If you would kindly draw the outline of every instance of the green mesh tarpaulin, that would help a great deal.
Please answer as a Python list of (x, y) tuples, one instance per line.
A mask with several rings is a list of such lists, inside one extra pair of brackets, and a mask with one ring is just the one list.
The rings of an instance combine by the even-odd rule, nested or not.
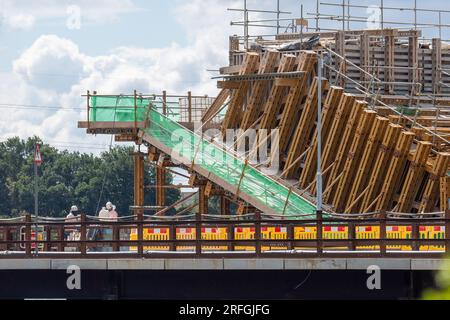
[[(225, 181), (230, 185), (239, 186), (239, 192), (244, 193), (280, 214), (291, 215), (315, 214), (315, 208), (311, 203), (294, 193), (290, 193), (289, 189), (269, 177), (258, 170), (246, 164), (243, 160), (236, 157), (231, 153), (225, 151), (219, 146), (211, 143), (167, 117), (158, 112), (160, 106), (150, 99), (136, 99), (136, 111), (137, 122), (149, 118), (149, 124), (147, 128), (143, 129), (147, 134), (170, 150), (178, 154), (188, 161), (187, 165), (194, 163)], [(92, 97), (91, 102), (91, 121), (116, 122), (114, 121), (135, 122), (135, 104), (134, 97), (118, 97)]]
[[(134, 97), (126, 97), (122, 96), (112, 97), (99, 97), (93, 96), (90, 100), (90, 121), (95, 122), (134, 122), (136, 117), (136, 121), (144, 121), (146, 113), (151, 102), (150, 99), (137, 98), (135, 103)], [(134, 109), (136, 104), (136, 110)]]
[(170, 149), (189, 161), (187, 164), (194, 163), (219, 177), (232, 185), (239, 186), (240, 191), (256, 199), (265, 205), (280, 214), (292, 215), (311, 214), (315, 213), (315, 207), (304, 199), (294, 193), (290, 193), (287, 188), (250, 166), (246, 165), (244, 161), (225, 151), (220, 147), (209, 142), (159, 113), (152, 109), (149, 114), (150, 116), (150, 126), (144, 130), (147, 134), (156, 139)]

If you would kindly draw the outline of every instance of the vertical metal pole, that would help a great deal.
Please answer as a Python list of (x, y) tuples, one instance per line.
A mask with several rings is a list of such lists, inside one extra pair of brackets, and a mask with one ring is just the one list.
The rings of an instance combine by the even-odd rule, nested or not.
[(280, 32), (280, 0), (277, 0), (277, 36)]
[(417, 30), (417, 0), (414, 0), (414, 30)]
[(439, 37), (442, 41), (442, 13), (443, 12), (439, 11)]
[(245, 48), (247, 51), (248, 47), (248, 38), (249, 34), (248, 29), (248, 17), (247, 4), (247, 0), (244, 0), (244, 30)]
[(138, 91), (134, 90), (134, 133), (136, 136), (137, 132), (137, 92)]
[(384, 30), (384, 0), (381, 0), (381, 29)]
[(167, 91), (163, 91), (163, 115), (167, 115), (168, 114), (167, 111)]
[(304, 16), (303, 11), (303, 3), (301, 6), (301, 20), (302, 22), (300, 32), (301, 33), (300, 36), (300, 40), (301, 44), (300, 48), (304, 49), (303, 48), (303, 21)]
[(319, 30), (319, 15), (320, 1), (318, 0), (316, 2), (316, 32), (320, 31)]
[(38, 166), (36, 162), (34, 162), (34, 169), (35, 181), (34, 192), (34, 196), (35, 204), (34, 202), (35, 210), (35, 217), (36, 221), (35, 230), (35, 237), (36, 245), (35, 243), (36, 249), (35, 247), (36, 253), (37, 256), (38, 254), (38, 229)]
[(322, 81), (323, 63), (323, 59), (321, 54), (319, 54), (318, 59), (318, 68), (317, 72), (318, 78), (318, 93), (317, 102), (318, 106), (317, 129), (317, 142), (318, 147), (317, 158), (317, 210), (321, 211), (323, 206), (322, 201), (323, 194), (322, 193), (322, 165), (321, 161), (322, 143), (322, 110), (321, 103), (322, 105)]
[(345, 0), (342, 0), (342, 8), (343, 12), (342, 17), (342, 31), (345, 31), (346, 17), (345, 7), (346, 8)]
[(88, 89), (87, 94), (87, 115), (88, 127), (88, 131), (90, 128), (90, 92)]
[(188, 93), (188, 123), (192, 123), (192, 94), (190, 90)]
[(351, 17), (350, 12), (351, 8), (350, 7), (350, 0), (347, 0), (347, 19), (348, 17), (347, 24), (347, 30), (350, 30), (350, 21)]

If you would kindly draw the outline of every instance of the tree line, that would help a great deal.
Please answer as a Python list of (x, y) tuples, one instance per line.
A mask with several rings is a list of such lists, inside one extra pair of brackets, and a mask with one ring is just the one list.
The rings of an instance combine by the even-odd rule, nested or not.
[[(39, 214), (48, 217), (64, 217), (72, 205), (77, 205), (81, 211), (89, 215), (96, 215), (106, 202), (111, 201), (117, 208), (118, 213), (123, 216), (131, 214), (129, 206), (133, 204), (133, 159), (131, 155), (134, 151), (132, 147), (119, 146), (102, 153), (98, 156), (91, 154), (77, 152), (61, 151), (45, 143), (38, 137), (29, 138), (25, 140), (15, 137), (0, 143), (0, 216), (13, 217), (26, 213), (34, 213), (34, 166), (33, 161), (36, 142), (41, 144), (41, 152), (44, 162), (39, 168)], [(145, 185), (150, 186), (155, 184), (155, 169), (146, 163)], [(147, 188), (145, 195), (145, 205), (155, 205), (155, 188)], [(171, 204), (178, 200), (180, 196), (179, 190), (171, 190), (166, 191), (167, 203)], [(169, 184), (172, 180), (173, 176), (168, 174), (167, 179)]]

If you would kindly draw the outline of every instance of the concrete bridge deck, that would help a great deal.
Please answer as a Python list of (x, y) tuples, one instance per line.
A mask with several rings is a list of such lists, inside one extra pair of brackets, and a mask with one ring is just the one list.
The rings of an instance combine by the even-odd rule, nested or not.
[(41, 259), (0, 259), (0, 271), (9, 270), (65, 270), (70, 266), (76, 265), (82, 270), (112, 271), (119, 270), (152, 270), (185, 271), (207, 270), (211, 271), (244, 270), (275, 270), (280, 271), (287, 270), (337, 270), (341, 271), (364, 270), (373, 265), (377, 266), (382, 270), (423, 271), (440, 271), (446, 259), (387, 258), (307, 258), (303, 259), (291, 258), (252, 258), (248, 259), (234, 258), (211, 258), (185, 259), (181, 258), (153, 259), (128, 259), (124, 258), (94, 259), (71, 259), (67, 258), (53, 259)]

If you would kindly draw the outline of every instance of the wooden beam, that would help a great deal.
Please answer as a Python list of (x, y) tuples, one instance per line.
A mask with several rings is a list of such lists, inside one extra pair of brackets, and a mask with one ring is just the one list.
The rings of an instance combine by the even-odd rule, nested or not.
[(206, 185), (200, 185), (199, 188), (198, 196), (199, 200), (199, 214), (202, 215), (208, 214), (208, 198), (206, 195)]
[(167, 163), (165, 154), (160, 154), (157, 162), (155, 167), (156, 179), (155, 184), (156, 190), (156, 205), (160, 207), (164, 207), (166, 204), (166, 188), (163, 187), (166, 185), (166, 176), (167, 172), (164, 167)]
[[(276, 121), (277, 117), (281, 110), (283, 104), (283, 100), (287, 94), (288, 90), (287, 88), (277, 86), (273, 86), (270, 93), (267, 101), (264, 106), (263, 118), (261, 119), (260, 128), (269, 130), (276, 127)], [(296, 61), (296, 57), (293, 55), (283, 55), (278, 69), (278, 73), (289, 72), (294, 71)]]
[(241, 82), (237, 81), (233, 81), (229, 80), (231, 81), (218, 81), (217, 84), (217, 88), (220, 89), (227, 89), (232, 90), (230, 89), (236, 90), (240, 88), (240, 86)]
[(359, 123), (355, 124), (356, 128), (351, 146), (345, 157), (345, 162), (343, 170), (344, 174), (342, 179), (340, 181), (333, 200), (333, 205), (336, 212), (342, 212), (345, 210), (347, 201), (350, 195), (349, 192), (351, 189), (364, 149), (367, 142), (368, 135), (374, 123), (376, 116), (376, 112), (372, 110), (364, 110)]
[[(417, 33), (409, 37), (408, 54), (408, 64), (410, 68), (408, 78), (409, 76), (409, 82), (414, 83), (418, 82), (419, 80), (419, 74), (420, 70), (418, 69), (419, 67), (419, 39)], [(412, 89), (410, 93), (411, 95), (415, 95), (420, 93), (420, 91), (414, 86)]]
[(432, 147), (432, 143), (426, 142), (419, 142), (417, 148), (413, 162), (411, 163), (405, 180), (403, 186), (397, 206), (396, 212), (408, 213), (411, 211), (413, 202), (416, 196), (425, 173), (425, 165)]
[(442, 212), (446, 212), (449, 208), (449, 201), (448, 201), (450, 197), (450, 187), (449, 189), (450, 180), (448, 176), (446, 176), (440, 178), (440, 211)]
[[(329, 137), (324, 144), (324, 151), (322, 157), (322, 171), (326, 170), (331, 164), (335, 162), (337, 153), (344, 133), (345, 128), (348, 122), (349, 118), (356, 108), (352, 108), (355, 104), (355, 98), (353, 95), (344, 93), (340, 101), (329, 133)], [(333, 181), (331, 172), (328, 174), (323, 174), (323, 185), (327, 186), (329, 181)], [(307, 186), (311, 180), (306, 181), (303, 177), (301, 183), (303, 189)], [(315, 192), (315, 186), (313, 186), (312, 192)], [(316, 169), (310, 169), (316, 171)]]
[[(279, 129), (279, 147), (278, 145), (279, 155), (284, 154), (287, 152), (291, 139), (292, 134), (300, 118), (301, 112), (299, 112), (299, 106), (302, 105), (303, 101), (307, 94), (307, 80), (315, 68), (317, 60), (317, 54), (312, 51), (301, 51), (298, 60), (298, 64), (297, 71), (302, 71), (306, 74), (302, 76), (298, 86), (291, 88), (288, 95), (286, 105), (282, 113)], [(272, 154), (272, 157), (277, 156), (276, 154)], [(271, 162), (275, 162), (273, 158)]]
[(384, 66), (388, 68), (384, 68), (384, 82), (390, 82), (385, 85), (385, 93), (390, 94), (394, 93), (394, 86), (391, 82), (395, 82), (395, 69), (393, 68), (395, 65), (395, 36), (393, 32), (385, 35), (385, 59)]
[(399, 138), (402, 128), (400, 125), (394, 124), (389, 124), (387, 130), (380, 147), (375, 161), (373, 171), (370, 177), (369, 185), (369, 189), (365, 195), (362, 201), (362, 205), (360, 207), (360, 212), (364, 213), (367, 210), (371, 210), (370, 205), (374, 202), (376, 198), (381, 192), (382, 183), (386, 177), (386, 175), (390, 162), (392, 158), (394, 149), (397, 142)]
[[(134, 161), (134, 206), (141, 207), (144, 205), (144, 155), (140, 153), (137, 153), (133, 155)], [(134, 212), (135, 215), (142, 214), (143, 212), (139, 210)]]
[[(363, 81), (369, 81), (369, 75), (367, 74), (369, 70), (368, 66), (370, 65), (370, 49), (369, 45), (370, 43), (370, 39), (367, 32), (364, 32), (360, 37), (360, 64), (361, 68), (360, 77)], [(364, 70), (365, 72), (361, 71)]]
[(377, 204), (376, 211), (385, 211), (391, 208), (394, 196), (397, 191), (398, 190), (402, 173), (407, 163), (407, 157), (415, 136), (415, 134), (411, 132), (407, 131), (408, 132), (402, 132), (393, 153), (393, 158), (391, 162), (387, 171), (386, 178), (383, 184), (382, 189), (381, 196)]
[[(329, 181), (333, 181), (343, 172), (344, 168), (347, 158), (349, 152), (360, 120), (362, 116), (363, 112), (367, 106), (366, 102), (361, 101), (357, 100), (354, 104), (352, 108), (351, 113), (346, 125), (343, 129), (342, 137), (339, 141), (338, 146), (337, 153), (333, 155), (335, 160), (335, 163), (329, 177)], [(339, 184), (336, 189), (332, 189), (324, 198), (325, 203), (333, 203), (334, 193), (339, 187)], [(345, 206), (345, 202), (343, 202), (341, 206)]]
[(274, 86), (283, 87), (295, 87), (299, 85), (300, 79), (296, 78), (291, 79), (287, 78), (277, 78), (276, 80), (275, 78)]
[(219, 111), (225, 103), (226, 101), (229, 97), (231, 93), (231, 91), (227, 89), (222, 89), (212, 104), (206, 111), (202, 117), (202, 123), (205, 123), (211, 120)]
[(156, 170), (156, 205), (162, 207), (166, 205), (165, 196), (165, 192), (166, 188), (163, 187), (166, 185), (166, 170), (162, 167), (157, 165)]
[[(366, 141), (366, 145), (361, 147), (364, 149), (359, 166), (356, 164), (357, 169), (347, 204), (347, 209), (351, 204), (353, 209), (349, 212), (356, 213), (360, 212), (358, 203), (359, 204), (362, 199), (361, 194), (367, 188), (366, 195), (369, 190), (368, 185), (375, 162), (374, 161), (378, 153), (380, 145), (387, 128), (389, 121), (387, 118), (380, 117), (376, 117), (375, 121)], [(360, 196), (359, 200), (356, 199)]]
[(441, 86), (442, 78), (442, 44), (441, 39), (437, 39), (436, 38), (432, 39), (432, 83), (433, 93), (438, 94), (440, 94), (442, 90), (441, 91), (442, 85)]
[[(435, 161), (432, 172), (429, 177), (427, 184), (426, 184), (424, 193), (419, 209), (419, 213), (426, 212), (424, 213), (432, 212), (438, 202), (439, 197), (440, 185), (440, 178), (446, 177), (448, 169), (449, 161), (450, 157), (450, 153), (439, 153)], [(448, 199), (443, 199), (446, 201)]]
[[(243, 106), (248, 92), (250, 88), (250, 82), (246, 81), (242, 81), (239, 88), (234, 92), (224, 119), (222, 127), (222, 133), (224, 137), (227, 129), (234, 129), (238, 127), (242, 113)], [(244, 63), (239, 74), (242, 75), (247, 75), (255, 73), (258, 67), (259, 61), (259, 54), (250, 52), (245, 55)]]
[[(339, 67), (337, 68), (342, 74), (346, 74), (347, 68), (347, 64), (345, 58), (346, 58), (345, 41), (345, 32), (341, 31), (339, 31), (335, 33), (335, 47), (336, 53), (343, 57), (345, 59), (337, 58), (337, 59), (336, 65)], [(345, 88), (346, 82), (346, 78), (342, 76), (338, 73), (336, 76), (336, 83), (340, 86)]]
[[(307, 148), (315, 126), (315, 120), (317, 119), (318, 87), (318, 78), (314, 78), (310, 87), (309, 93), (301, 115), (300, 120), (294, 133), (290, 147), (287, 154), (287, 159), (284, 167), (292, 166), (285, 173), (285, 178), (293, 178), (298, 177), (300, 166), (299, 161), (296, 165), (290, 166), (295, 162), (302, 153), (304, 153)], [(323, 93), (326, 94), (328, 89), (328, 80), (324, 79), (322, 82)]]
[[(334, 86), (332, 86), (329, 91), (324, 103), (322, 114), (322, 137), (323, 145), (327, 145), (329, 138), (329, 134), (340, 102), (343, 95), (343, 88)], [(303, 189), (312, 182), (315, 178), (317, 170), (317, 129), (313, 136), (313, 138), (310, 151), (307, 154), (303, 170), (302, 169), (300, 180), (300, 184)]]
[[(240, 128), (245, 131), (253, 124), (260, 115), (262, 111), (264, 104), (267, 92), (269, 88), (269, 81), (256, 81), (253, 86), (252, 93), (244, 113)], [(263, 74), (270, 73), (274, 72), (277, 67), (279, 53), (275, 51), (267, 51), (264, 55), (259, 68), (258, 74)]]

